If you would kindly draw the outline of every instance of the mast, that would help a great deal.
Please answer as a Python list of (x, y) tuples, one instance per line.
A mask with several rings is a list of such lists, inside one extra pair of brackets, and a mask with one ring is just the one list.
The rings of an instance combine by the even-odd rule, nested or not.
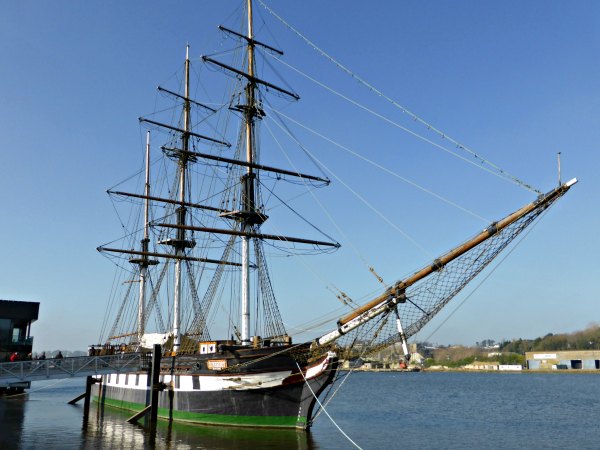
[[(179, 153), (179, 184), (178, 199), (181, 205), (176, 209), (177, 224), (184, 227), (186, 223), (186, 207), (184, 206), (186, 195), (186, 189), (185, 191), (187, 169), (190, 133), (190, 111), (189, 88), (190, 80), (189, 73), (190, 69), (189, 52), (189, 45), (186, 46), (185, 74), (184, 108), (183, 115), (182, 152)], [(173, 325), (172, 329), (173, 339), (173, 352), (178, 353), (181, 341), (180, 324), (181, 313), (182, 285), (182, 263), (185, 249), (190, 248), (194, 246), (194, 242), (186, 240), (186, 230), (178, 227), (175, 240), (171, 240), (167, 243), (174, 247), (177, 258), (175, 262), (175, 276), (173, 310)]]
[[(141, 344), (142, 339), (144, 332), (145, 294), (146, 294), (146, 283), (148, 264), (140, 264), (140, 280), (138, 306), (138, 343)], [(144, 193), (147, 198), (150, 194), (150, 131), (147, 131), (146, 153), (145, 170), (145, 186)], [(149, 199), (146, 198), (144, 204), (144, 236), (142, 242), (142, 251), (148, 252), (149, 234)]]
[[(304, 178), (329, 184), (328, 179), (262, 165), (256, 162), (257, 158), (255, 135), (255, 125), (265, 114), (257, 100), (257, 91), (261, 85), (294, 100), (299, 100), (299, 95), (256, 77), (255, 72), (255, 47), (259, 46), (282, 56), (281, 51), (254, 39), (252, 0), (246, 0), (247, 17), (246, 34), (241, 34), (222, 26), (218, 27), (223, 31), (246, 41), (247, 68), (241, 70), (223, 63), (208, 56), (202, 56), (202, 60), (236, 75), (237, 78), (245, 78), (244, 95), (243, 104), (232, 105), (230, 109), (242, 113), (241, 141), (245, 147), (245, 157), (238, 160), (191, 152), (190, 156), (215, 160), (244, 167), (243, 175), (240, 177), (241, 199), (239, 210), (220, 214), (221, 217), (232, 219), (239, 223), (239, 229), (231, 231), (191, 227), (184, 227), (191, 231), (206, 231), (221, 234), (237, 235), (241, 237), (241, 304), (240, 335), (242, 345), (250, 345), (250, 269), (254, 268), (250, 261), (250, 253), (251, 239), (267, 239), (286, 240), (284, 236), (264, 235), (259, 232), (260, 227), (268, 218), (257, 205), (257, 173), (261, 170)], [(288, 242), (300, 242), (318, 245), (322, 244), (340, 247), (338, 243), (324, 243), (308, 240), (299, 240), (292, 238)], [(171, 224), (162, 224), (160, 226), (175, 227)]]
[[(253, 135), (254, 127), (255, 105), (254, 60), (253, 29), (252, 6), (252, 0), (247, 0), (247, 34), (248, 82), (246, 88), (246, 106), (244, 115), (246, 136), (246, 160), (248, 164), (245, 174), (242, 178), (244, 210), (246, 214), (241, 224), (242, 232), (246, 233), (250, 231), (252, 213), (254, 212), (255, 204), (254, 180), (255, 176), (253, 169), (254, 137)], [(245, 234), (242, 238), (242, 247), (241, 312), (241, 337), (242, 345), (248, 345), (250, 341), (250, 298), (249, 257), (250, 237)]]
[(144, 211), (144, 233), (141, 242), (141, 252), (130, 251), (129, 254), (139, 255), (139, 257), (133, 257), (128, 261), (132, 264), (138, 264), (140, 276), (139, 281), (138, 310), (137, 325), (137, 331), (138, 345), (140, 347), (145, 330), (145, 312), (146, 297), (148, 270), (148, 266), (158, 264), (158, 260), (150, 259), (149, 256), (153, 256), (149, 251), (149, 211), (150, 189), (150, 131), (147, 132), (145, 171), (145, 186), (144, 190), (145, 194)]

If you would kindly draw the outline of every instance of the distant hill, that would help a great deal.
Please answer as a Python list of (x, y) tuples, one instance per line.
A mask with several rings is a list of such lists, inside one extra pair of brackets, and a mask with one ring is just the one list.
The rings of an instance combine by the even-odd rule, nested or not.
[(536, 351), (583, 350), (600, 350), (600, 326), (594, 324), (582, 331), (578, 331), (573, 333), (555, 334), (550, 333), (545, 336), (534, 339), (517, 339), (509, 341), (504, 341), (500, 345), (489, 339), (478, 343), (474, 346), (437, 346), (427, 343), (419, 344), (420, 350), (426, 357), (426, 366), (439, 365), (450, 367), (461, 367), (476, 361), (493, 361), (502, 364), (523, 364), (524, 352)]
[(568, 334), (554, 334), (550, 333), (544, 336), (532, 340), (524, 339), (518, 339), (501, 343), (499, 351), (504, 352), (523, 353), (531, 351), (570, 350), (600, 350), (600, 326), (594, 324), (583, 330)]

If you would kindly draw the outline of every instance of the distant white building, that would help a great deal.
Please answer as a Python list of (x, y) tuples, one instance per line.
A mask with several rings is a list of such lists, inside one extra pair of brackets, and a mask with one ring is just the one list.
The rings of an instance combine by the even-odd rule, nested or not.
[(410, 365), (422, 365), (425, 360), (425, 359), (421, 354), (417, 352), (412, 352), (414, 353), (411, 353), (410, 361)]
[(473, 363), (463, 366), (464, 369), (469, 370), (479, 370), (494, 371), (498, 371), (499, 369), (499, 363), (497, 362), (486, 362), (474, 361)]
[(523, 368), (522, 365), (516, 365), (512, 364), (510, 365), (499, 365), (499, 371), (522, 371)]

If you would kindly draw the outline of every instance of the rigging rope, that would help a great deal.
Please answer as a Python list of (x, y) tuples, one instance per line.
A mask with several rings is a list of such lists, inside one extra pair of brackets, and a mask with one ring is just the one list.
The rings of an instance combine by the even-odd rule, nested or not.
[[(314, 159), (318, 161), (320, 165), (324, 168), (337, 180), (371, 210), (377, 214), (378, 216), (401, 234), (429, 257), (433, 255), (428, 251), (415, 240), (394, 223), (356, 191), (348, 184), (346, 183), (339, 177), (328, 167), (322, 162), (316, 158), (316, 156), (312, 155)], [(309, 128), (305, 127), (308, 130), (337, 146), (368, 161), (369, 160), (353, 152), (348, 148), (332, 140)], [(305, 126), (302, 125), (280, 112), (272, 110), (276, 115), (281, 115), (303, 127)], [(289, 137), (293, 139), (293, 135)], [(373, 164), (377, 165), (374, 161)], [(397, 176), (401, 178), (398, 174)]]
[(406, 108), (358, 75), (353, 72), (319, 47), (303, 35), (265, 4), (262, 0), (258, 0), (259, 4), (314, 50), (352, 78), (372, 92), (387, 101), (402, 112), (414, 120), (425, 126), (440, 137), (447, 140), (453, 144), (458, 148), (468, 153), (482, 164), (489, 166), (497, 173), (524, 188), (538, 194), (542, 194), (542, 192), (521, 180), (480, 155), (465, 145), (459, 142)]
[[(357, 254), (365, 266), (374, 274), (375, 272), (371, 265), (362, 254), (356, 245), (351, 241), (338, 224), (330, 213), (313, 193), (305, 179), (301, 179), (307, 191), (313, 198), (334, 226), (346, 239)], [(320, 170), (325, 177), (326, 175), (323, 169), (307, 150), (292, 133), (290, 129), (283, 123), (279, 124), (276, 123), (280, 128), (283, 127), (287, 135), (291, 137), (294, 141)], [(296, 172), (298, 170), (291, 159), (285, 151), (284, 148), (274, 134), (266, 121), (265, 124), (267, 129), (283, 154)], [(307, 221), (275, 194), (271, 193), (277, 198), (287, 207), (293, 212), (312, 226), (315, 227), (311, 223)], [(334, 240), (322, 231), (317, 228), (317, 230), (332, 240)], [(343, 292), (338, 290), (340, 294), (336, 295), (339, 299), (339, 295), (346, 296)], [(380, 282), (384, 281), (379, 278)]]
[[(399, 312), (405, 321), (404, 334), (408, 339), (419, 331), (453, 298), (499, 254), (507, 246), (559, 197), (554, 197), (549, 201), (541, 203), (512, 223), (483, 241), (437, 269), (428, 276), (403, 289), (405, 301), (398, 303)], [(370, 348), (370, 353), (375, 352), (394, 344), (401, 340), (397, 327), (392, 322), (381, 330)], [(360, 342), (360, 337), (372, 334), (367, 325), (371, 322), (366, 322), (337, 339), (336, 344), (351, 351), (355, 342)]]
[(503, 180), (507, 180), (507, 178), (501, 174), (463, 156), (439, 144), (387, 117), (381, 114), (351, 98), (328, 86), (280, 59), (277, 58), (278, 61), (292, 70), (303, 76), (314, 83), (355, 106), (403, 131), (422, 141), (451, 155), (463, 161), (489, 173)]
[[(311, 128), (301, 123), (281, 112), (272, 108), (267, 108), (277, 115), (283, 117), (304, 129), (356, 157), (406, 183), (464, 212), (486, 223), (490, 223), (490, 220), (481, 216), (470, 210), (457, 204), (446, 198), (391, 170), (347, 147)], [(325, 168), (324, 164), (317, 159), (314, 155), (311, 156)], [(290, 138), (294, 139), (294, 136), (288, 135)], [(329, 172), (333, 174), (329, 168), (326, 168)]]

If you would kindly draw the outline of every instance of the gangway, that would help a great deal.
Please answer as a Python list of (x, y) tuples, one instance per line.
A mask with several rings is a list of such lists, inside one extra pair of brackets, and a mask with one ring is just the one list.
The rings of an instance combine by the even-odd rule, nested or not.
[(55, 379), (64, 379), (78, 377), (86, 378), (86, 391), (67, 403), (74, 404), (84, 398), (83, 418), (86, 425), (89, 413), (92, 385), (102, 381), (96, 376), (107, 374), (146, 371), (150, 376), (151, 384), (149, 384), (151, 395), (148, 403), (144, 409), (127, 420), (134, 423), (144, 416), (149, 415), (151, 429), (155, 430), (157, 419), (159, 392), (167, 387), (164, 383), (160, 382), (160, 368), (162, 352), (161, 345), (155, 344), (152, 353), (124, 353), (109, 355), (101, 355), (33, 360), (0, 363), (0, 389), (7, 389), (14, 388), (22, 390), (29, 387), (32, 381)]
[(142, 370), (147, 370), (150, 366), (152, 355), (140, 353), (122, 353), (113, 355), (70, 357), (58, 359), (32, 360), (0, 363), (0, 388), (19, 386), (34, 381), (80, 377), (117, 373), (134, 372)]

